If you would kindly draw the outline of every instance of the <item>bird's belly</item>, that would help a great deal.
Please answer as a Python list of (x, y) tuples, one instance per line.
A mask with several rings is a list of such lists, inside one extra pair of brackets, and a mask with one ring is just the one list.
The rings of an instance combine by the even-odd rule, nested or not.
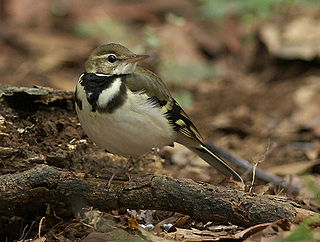
[(152, 150), (152, 148), (161, 147), (173, 143), (175, 136), (173, 129), (158, 108), (155, 107), (150, 104), (146, 105), (138, 105), (128, 102), (112, 113), (91, 112), (86, 104), (81, 111), (77, 106), (78, 116), (82, 127), (90, 139), (91, 139), (99, 146), (115, 154), (125, 156), (131, 156), (136, 157)]

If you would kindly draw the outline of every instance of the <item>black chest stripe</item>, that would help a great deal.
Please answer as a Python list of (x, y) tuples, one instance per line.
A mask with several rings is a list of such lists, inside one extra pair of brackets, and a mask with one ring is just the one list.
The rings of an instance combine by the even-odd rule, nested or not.
[(76, 87), (75, 94), (75, 101), (78, 106), (81, 111), (82, 109), (82, 101), (78, 98), (77, 89)]
[[(126, 98), (126, 90), (125, 81), (126, 75), (113, 75), (111, 76), (97, 75), (94, 73), (84, 73), (81, 79), (80, 84), (83, 86), (86, 93), (87, 99), (92, 108), (92, 112), (98, 111), (101, 112), (107, 112), (111, 113), (117, 108), (122, 105)], [(102, 107), (98, 106), (97, 102), (100, 95), (102, 91), (110, 87), (111, 85), (117, 78), (121, 78), (122, 83), (120, 87), (120, 91), (118, 95), (113, 98), (106, 106)]]

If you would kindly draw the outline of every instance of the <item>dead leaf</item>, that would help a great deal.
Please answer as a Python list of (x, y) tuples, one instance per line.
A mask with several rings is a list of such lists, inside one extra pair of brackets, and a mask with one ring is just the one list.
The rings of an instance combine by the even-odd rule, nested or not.
[(252, 190), (253, 193), (256, 194), (262, 195), (266, 193), (269, 189), (270, 188), (269, 185), (257, 185), (259, 186), (254, 186)]
[(235, 235), (235, 238), (240, 239), (244, 239), (248, 238), (254, 234), (255, 234), (266, 229), (266, 228), (270, 228), (269, 234), (272, 231), (279, 232), (279, 228), (284, 231), (286, 231), (290, 230), (290, 222), (286, 219), (281, 219), (279, 220), (274, 222), (268, 223), (259, 224), (248, 228), (240, 232)]
[(137, 213), (137, 220), (142, 221), (146, 224), (152, 224), (153, 220), (153, 210), (139, 210)]
[(173, 224), (178, 220), (178, 216), (174, 216), (167, 218), (163, 220), (157, 224), (155, 225), (154, 230), (158, 233), (162, 232), (163, 230), (162, 228), (164, 224)]
[[(311, 218), (314, 217), (318, 216), (319, 218), (320, 214), (318, 213), (317, 213), (304, 209), (300, 208), (296, 208), (297, 212), (296, 217), (296, 221), (298, 224), (305, 221), (306, 220)], [(319, 227), (320, 225), (320, 221), (316, 221), (314, 224), (315, 227)]]
[(128, 219), (129, 225), (130, 228), (134, 229), (139, 230), (139, 225), (135, 217), (136, 216), (130, 215)]
[(174, 224), (175, 227), (184, 228), (189, 227), (191, 222), (192, 222), (192, 220), (190, 216), (183, 216), (179, 218), (178, 219)]
[(247, 238), (256, 233), (264, 229), (273, 223), (265, 223), (263, 224), (259, 224), (248, 228), (242, 231), (237, 233), (235, 236), (235, 238), (239, 239), (243, 239)]

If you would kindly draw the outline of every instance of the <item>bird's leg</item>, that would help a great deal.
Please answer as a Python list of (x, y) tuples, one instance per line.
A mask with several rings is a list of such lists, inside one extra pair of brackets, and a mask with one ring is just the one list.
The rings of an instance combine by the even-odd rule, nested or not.
[(113, 172), (113, 173), (109, 180), (107, 184), (107, 189), (108, 191), (114, 178), (117, 173), (118, 172)]
[(127, 175), (127, 176), (130, 182), (131, 178), (130, 171), (133, 169), (131, 168), (130, 167), (133, 162), (133, 158), (130, 156), (127, 160), (127, 162), (124, 170), (126, 175)]
[(130, 181), (131, 177), (130, 172), (133, 168), (129, 166), (131, 166), (133, 162), (133, 159), (134, 158), (130, 157), (128, 158), (127, 159), (126, 165), (123, 169), (123, 166), (122, 168), (118, 168), (117, 171), (114, 171), (107, 184), (107, 189), (109, 190), (110, 187), (115, 176), (121, 174), (125, 174), (128, 178)]
[(130, 173), (130, 166), (132, 163), (132, 157), (129, 157), (127, 160), (126, 165), (124, 169), (123, 168), (117, 169), (117, 171), (114, 171), (107, 184), (107, 190), (109, 190), (109, 189), (114, 178), (114, 177), (120, 173), (124, 173), (128, 178), (130, 181), (131, 177), (129, 171)]

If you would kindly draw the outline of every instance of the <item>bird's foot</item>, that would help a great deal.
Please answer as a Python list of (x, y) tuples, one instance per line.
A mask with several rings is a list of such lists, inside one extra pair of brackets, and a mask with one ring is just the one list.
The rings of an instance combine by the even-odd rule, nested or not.
[(127, 160), (127, 161), (124, 171), (130, 182), (131, 178), (130, 170), (131, 172), (133, 169), (134, 168), (130, 166), (135, 162), (133, 162), (133, 158), (131, 157), (130, 156)]
[(108, 191), (109, 191), (109, 190), (111, 186), (111, 184), (114, 178), (117, 174), (117, 172), (114, 172), (110, 178), (107, 184), (107, 187), (106, 187)]

